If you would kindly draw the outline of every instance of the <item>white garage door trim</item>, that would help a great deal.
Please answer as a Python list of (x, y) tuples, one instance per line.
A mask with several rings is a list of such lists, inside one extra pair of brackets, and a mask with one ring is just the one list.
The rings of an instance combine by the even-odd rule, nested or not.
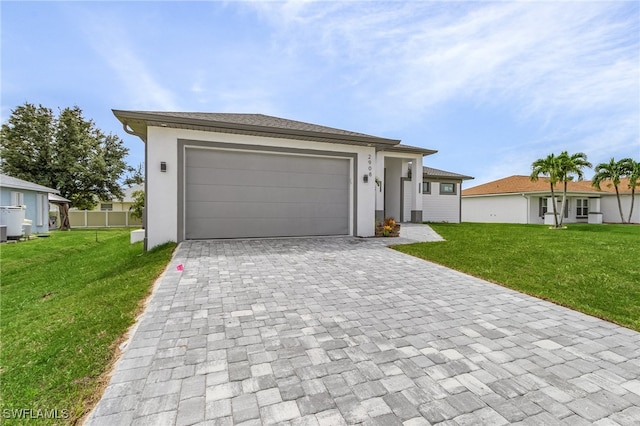
[(349, 197), (349, 217), (348, 221), (349, 235), (353, 235), (357, 227), (357, 191), (355, 167), (357, 155), (356, 153), (313, 150), (283, 147), (269, 147), (257, 145), (231, 144), (227, 143), (186, 140), (178, 139), (178, 146), (178, 233), (177, 240), (181, 241), (185, 240), (187, 222), (186, 201), (186, 149), (203, 149), (220, 150), (236, 152), (249, 152), (280, 155), (287, 155), (323, 158), (341, 158), (349, 161), (350, 184), (348, 185)]

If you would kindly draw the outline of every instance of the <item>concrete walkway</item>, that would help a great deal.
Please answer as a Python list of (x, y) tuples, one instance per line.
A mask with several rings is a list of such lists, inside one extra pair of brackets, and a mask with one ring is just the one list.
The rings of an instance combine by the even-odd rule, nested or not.
[[(91, 425), (252, 425), (265, 424), (322, 425), (360, 424), (369, 425), (499, 425), (503, 424), (638, 425), (640, 421), (640, 334), (386, 248), (380, 239), (334, 238), (187, 242), (180, 245), (168, 269), (160, 279), (147, 308), (101, 400), (86, 422)], [(426, 231), (415, 226), (413, 238)]]

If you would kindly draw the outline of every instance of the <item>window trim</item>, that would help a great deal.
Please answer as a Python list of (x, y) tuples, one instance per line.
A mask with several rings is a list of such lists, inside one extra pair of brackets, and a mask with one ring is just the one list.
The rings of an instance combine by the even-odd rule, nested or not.
[(24, 193), (19, 191), (11, 191), (11, 202), (13, 206), (21, 206), (25, 205), (24, 202)]
[(546, 197), (540, 197), (539, 200), (539, 217), (544, 218), (545, 215), (548, 211), (548, 198)]
[(589, 199), (587, 198), (576, 198), (576, 218), (585, 219), (583, 218), (588, 218), (589, 210)]
[[(113, 211), (113, 203), (100, 203), (100, 211)], [(109, 206), (109, 208), (105, 208), (104, 206)]]
[(46, 195), (39, 192), (36, 196), (36, 226), (40, 227), (44, 226), (44, 222), (45, 210), (48, 206), (47, 207), (47, 202)]
[[(456, 183), (448, 182), (440, 182), (439, 189), (440, 196), (441, 195), (456, 195), (457, 193), (457, 187)], [(451, 192), (447, 191), (443, 191), (443, 187), (446, 185), (452, 185), (452, 190)]]

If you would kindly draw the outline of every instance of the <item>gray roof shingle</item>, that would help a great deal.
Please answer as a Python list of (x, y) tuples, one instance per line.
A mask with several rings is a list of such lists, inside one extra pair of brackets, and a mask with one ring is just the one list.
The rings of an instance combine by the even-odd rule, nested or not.
[(423, 166), (423, 176), (438, 177), (448, 178), (452, 178), (464, 180), (469, 180), (474, 179), (473, 177), (459, 174), (434, 168)]
[(59, 191), (55, 189), (40, 185), (24, 180), (9, 176), (4, 174), (0, 174), (0, 187), (14, 188), (17, 189), (29, 190), (38, 192), (51, 193), (59, 194)]
[(150, 125), (155, 126), (214, 131), (286, 138), (293, 138), (341, 143), (368, 144), (379, 146), (393, 146), (399, 144), (400, 140), (390, 139), (324, 126), (260, 114), (184, 112), (140, 111), (113, 110), (114, 115), (127, 127), (144, 140), (146, 139), (146, 127)]

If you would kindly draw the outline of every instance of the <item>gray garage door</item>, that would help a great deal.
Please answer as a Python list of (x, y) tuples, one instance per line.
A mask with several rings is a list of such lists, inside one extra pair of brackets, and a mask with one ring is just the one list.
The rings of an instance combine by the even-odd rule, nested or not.
[(264, 237), (330, 235), (344, 235), (349, 233), (349, 205), (350, 165), (348, 159), (265, 153), (187, 148), (185, 155), (185, 239)]

